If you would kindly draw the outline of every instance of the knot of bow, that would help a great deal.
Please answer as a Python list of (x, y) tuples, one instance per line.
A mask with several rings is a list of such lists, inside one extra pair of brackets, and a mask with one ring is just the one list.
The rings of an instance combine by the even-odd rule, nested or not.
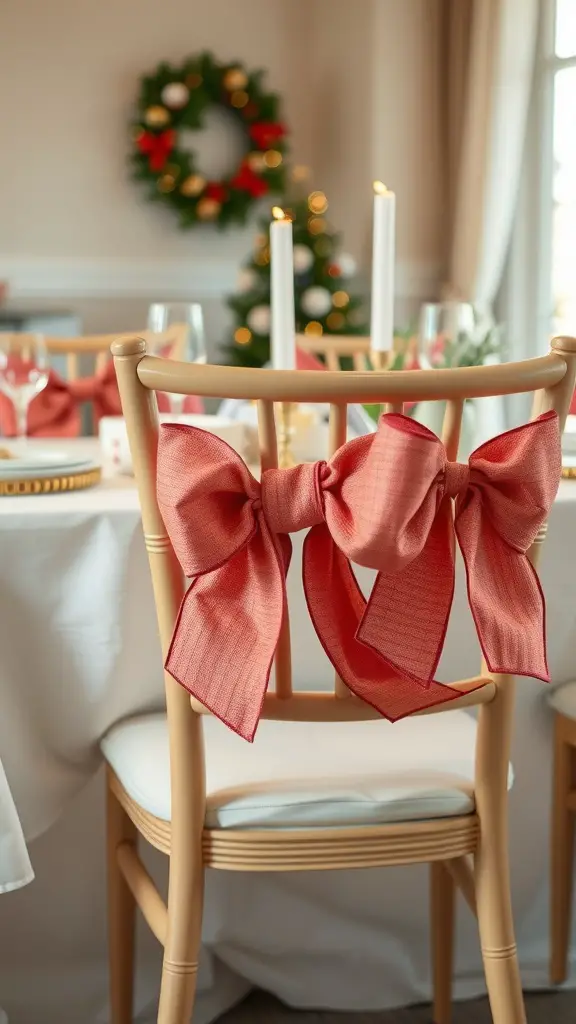
[[(543, 599), (537, 576), (526, 555), (548, 513), (559, 483), (561, 462), (558, 417), (549, 412), (533, 422), (495, 438), (474, 451), (468, 465), (450, 462), (440, 439), (410, 418), (393, 413), (381, 417), (376, 433), (347, 442), (329, 461), (264, 471), (259, 483), (236, 453), (220, 438), (193, 427), (172, 424), (161, 427), (158, 455), (157, 497), (167, 531), (185, 575), (194, 579), (183, 600), (166, 660), (168, 672), (229, 726), (250, 741), (256, 731), (286, 605), (286, 576), (292, 548), (287, 534), (308, 528), (303, 551), (303, 585), (312, 622), (329, 659), (349, 689), (391, 721), (458, 695), (434, 679), (443, 644), (453, 595), (456, 536), (466, 565), (469, 599), (483, 652), (490, 671), (549, 678), (546, 661)], [(361, 594), (350, 561), (378, 571), (368, 603)]]

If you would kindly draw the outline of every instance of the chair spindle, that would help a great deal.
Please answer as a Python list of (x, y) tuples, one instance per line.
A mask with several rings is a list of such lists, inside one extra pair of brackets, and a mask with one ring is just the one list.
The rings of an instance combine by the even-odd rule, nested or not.
[[(278, 452), (274, 411), (274, 403), (270, 400), (259, 400), (258, 405), (258, 422), (261, 472), (278, 467)], [(292, 695), (291, 649), (289, 614), (286, 607), (275, 655), (275, 688), (276, 696), (281, 699), (289, 699)]]
[(464, 399), (452, 399), (447, 401), (446, 406), (442, 429), (442, 440), (446, 449), (448, 459), (453, 462), (457, 460), (461, 429), (462, 418), (464, 406)]
[[(347, 433), (347, 407), (346, 403), (331, 403), (330, 407), (329, 430), (329, 456), (333, 455), (346, 441)], [(349, 689), (340, 678), (337, 673), (335, 676), (335, 695), (340, 698), (347, 698), (351, 696)]]

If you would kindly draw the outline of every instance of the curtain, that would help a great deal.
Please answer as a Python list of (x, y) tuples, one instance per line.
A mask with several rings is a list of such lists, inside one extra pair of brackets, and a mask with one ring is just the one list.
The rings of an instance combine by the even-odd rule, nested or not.
[(443, 0), (442, 52), (445, 178), (447, 197), (447, 278), (444, 290), (445, 297), (469, 302), (489, 314), (502, 278), (511, 232), (519, 184), (533, 71), (538, 20), (538, 0)]

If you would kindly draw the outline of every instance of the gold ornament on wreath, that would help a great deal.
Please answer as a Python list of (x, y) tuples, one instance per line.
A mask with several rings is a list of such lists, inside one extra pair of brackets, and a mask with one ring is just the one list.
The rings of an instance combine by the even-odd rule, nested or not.
[[(175, 212), (182, 228), (189, 228), (198, 223), (214, 223), (223, 228), (234, 223), (244, 223), (258, 200), (285, 193), (286, 183), (286, 160), (288, 132), (282, 120), (280, 99), (276, 94), (266, 92), (261, 83), (262, 73), (248, 71), (240, 62), (222, 63), (207, 52), (186, 58), (180, 65), (160, 64), (154, 73), (141, 79), (135, 118), (131, 126), (133, 179), (147, 184), (150, 197), (167, 205)], [(221, 180), (212, 180), (203, 172), (194, 152), (187, 147), (189, 132), (203, 129), (206, 112), (213, 106), (225, 108), (241, 127), (245, 142), (244, 154)], [(311, 206), (311, 212), (325, 212), (318, 200), (318, 208)]]

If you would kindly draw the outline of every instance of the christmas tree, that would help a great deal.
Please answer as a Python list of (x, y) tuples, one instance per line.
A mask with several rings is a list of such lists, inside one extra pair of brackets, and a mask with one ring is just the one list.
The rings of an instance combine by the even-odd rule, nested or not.
[[(293, 222), (296, 331), (310, 335), (365, 335), (367, 330), (362, 298), (350, 294), (347, 283), (356, 270), (353, 257), (339, 251), (339, 238), (326, 220), (328, 201), (323, 191), (313, 191), (306, 195), (285, 199), (281, 205)], [(234, 315), (233, 342), (225, 347), (226, 359), (230, 364), (259, 367), (270, 359), (270, 280), (269, 215), (261, 220), (252, 255), (245, 262), (240, 272), (237, 293), (228, 299), (227, 303)]]

